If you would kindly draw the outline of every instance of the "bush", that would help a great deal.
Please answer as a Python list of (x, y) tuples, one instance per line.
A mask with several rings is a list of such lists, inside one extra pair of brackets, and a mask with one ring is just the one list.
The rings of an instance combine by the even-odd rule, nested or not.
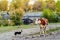
[(8, 26), (8, 20), (1, 20), (1, 25), (6, 26)]
[(0, 19), (0, 27), (2, 25), (2, 21)]
[(60, 15), (58, 21), (59, 23), (60, 21)]
[(1, 21), (2, 17), (0, 12), (0, 25), (1, 27), (2, 19)]
[(21, 20), (23, 19), (21, 19), (23, 15), (22, 16), (23, 12), (20, 12), (22, 11), (18, 9), (16, 10), (15, 11), (11, 16), (11, 20), (15, 23), (13, 24), (18, 25), (22, 24)]
[(3, 25), (4, 26), (8, 26), (8, 20), (3, 20), (1, 14), (0, 15), (0, 26)]
[(14, 26), (15, 24), (11, 19), (8, 24), (10, 26)]
[(20, 21), (22, 20), (19, 18), (19, 14), (18, 13), (14, 13), (13, 17), (12, 15), (11, 18), (12, 22), (13, 21), (15, 25), (20, 25), (22, 23)]
[(43, 12), (43, 17), (47, 18), (49, 22), (58, 22), (58, 17), (52, 10), (48, 9), (44, 9)]

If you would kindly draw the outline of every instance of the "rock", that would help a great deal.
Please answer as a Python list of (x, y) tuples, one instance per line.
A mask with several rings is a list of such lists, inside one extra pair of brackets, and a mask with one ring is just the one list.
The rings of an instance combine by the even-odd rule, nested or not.
[(40, 35), (40, 37), (44, 37), (44, 35)]
[(12, 40), (14, 40), (13, 38)]
[(30, 36), (26, 37), (24, 38), (26, 39), (30, 38), (28, 37)]
[(53, 35), (55, 33), (52, 32), (50, 33), (49, 34), (49, 35)]
[(40, 35), (35, 36), (38, 37), (40, 37)]
[(28, 37), (25, 37), (25, 39), (28, 39)]
[(58, 34), (60, 34), (60, 32), (55, 33)]
[(49, 35), (47, 34), (44, 36), (47, 37)]
[(33, 35), (32, 38), (35, 38)]

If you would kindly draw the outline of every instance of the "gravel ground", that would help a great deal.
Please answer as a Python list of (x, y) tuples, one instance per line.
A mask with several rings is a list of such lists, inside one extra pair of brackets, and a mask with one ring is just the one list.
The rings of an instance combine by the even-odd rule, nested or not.
[(60, 31), (56, 32), (53, 32), (50, 36), (50, 34), (43, 36), (37, 35), (27, 36), (23, 36), (25, 37), (19, 36), (17, 35), (16, 37), (12, 37), (12, 40), (60, 40)]
[(13, 37), (13, 39), (11, 40), (60, 40), (60, 31), (56, 32), (51, 33), (53, 34), (48, 34), (44, 36), (37, 35), (27, 36), (24, 37), (20, 36)]
[[(36, 33), (40, 31), (39, 27), (37, 26), (39, 25), (35, 25), (36, 27), (35, 28), (23, 29), (23, 31), (21, 35), (17, 35), (15, 38), (14, 33), (15, 30), (13, 31), (0, 34), (0, 40), (60, 40), (60, 32), (59, 34), (60, 31), (55, 34), (55, 32), (53, 35), (49, 35), (45, 37), (43, 36), (44, 37), (40, 37), (40, 35), (38, 35), (26, 36), (27, 35)], [(47, 30), (51, 28), (53, 28), (60, 27), (60, 24), (50, 24), (47, 26)], [(33, 36), (33, 37), (32, 38), (32, 36)]]

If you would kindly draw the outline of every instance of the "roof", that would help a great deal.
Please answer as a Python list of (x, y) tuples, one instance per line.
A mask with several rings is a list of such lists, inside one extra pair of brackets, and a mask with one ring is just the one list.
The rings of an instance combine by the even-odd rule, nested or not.
[(41, 16), (42, 14), (42, 12), (26, 12), (26, 14), (25, 12), (23, 16), (33, 16), (31, 17), (36, 16)]

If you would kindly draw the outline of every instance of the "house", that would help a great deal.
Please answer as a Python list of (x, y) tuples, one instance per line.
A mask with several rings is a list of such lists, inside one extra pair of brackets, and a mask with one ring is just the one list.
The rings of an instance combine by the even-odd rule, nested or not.
[(40, 18), (42, 16), (42, 12), (27, 12), (23, 14), (23, 18), (31, 18), (29, 19)]

